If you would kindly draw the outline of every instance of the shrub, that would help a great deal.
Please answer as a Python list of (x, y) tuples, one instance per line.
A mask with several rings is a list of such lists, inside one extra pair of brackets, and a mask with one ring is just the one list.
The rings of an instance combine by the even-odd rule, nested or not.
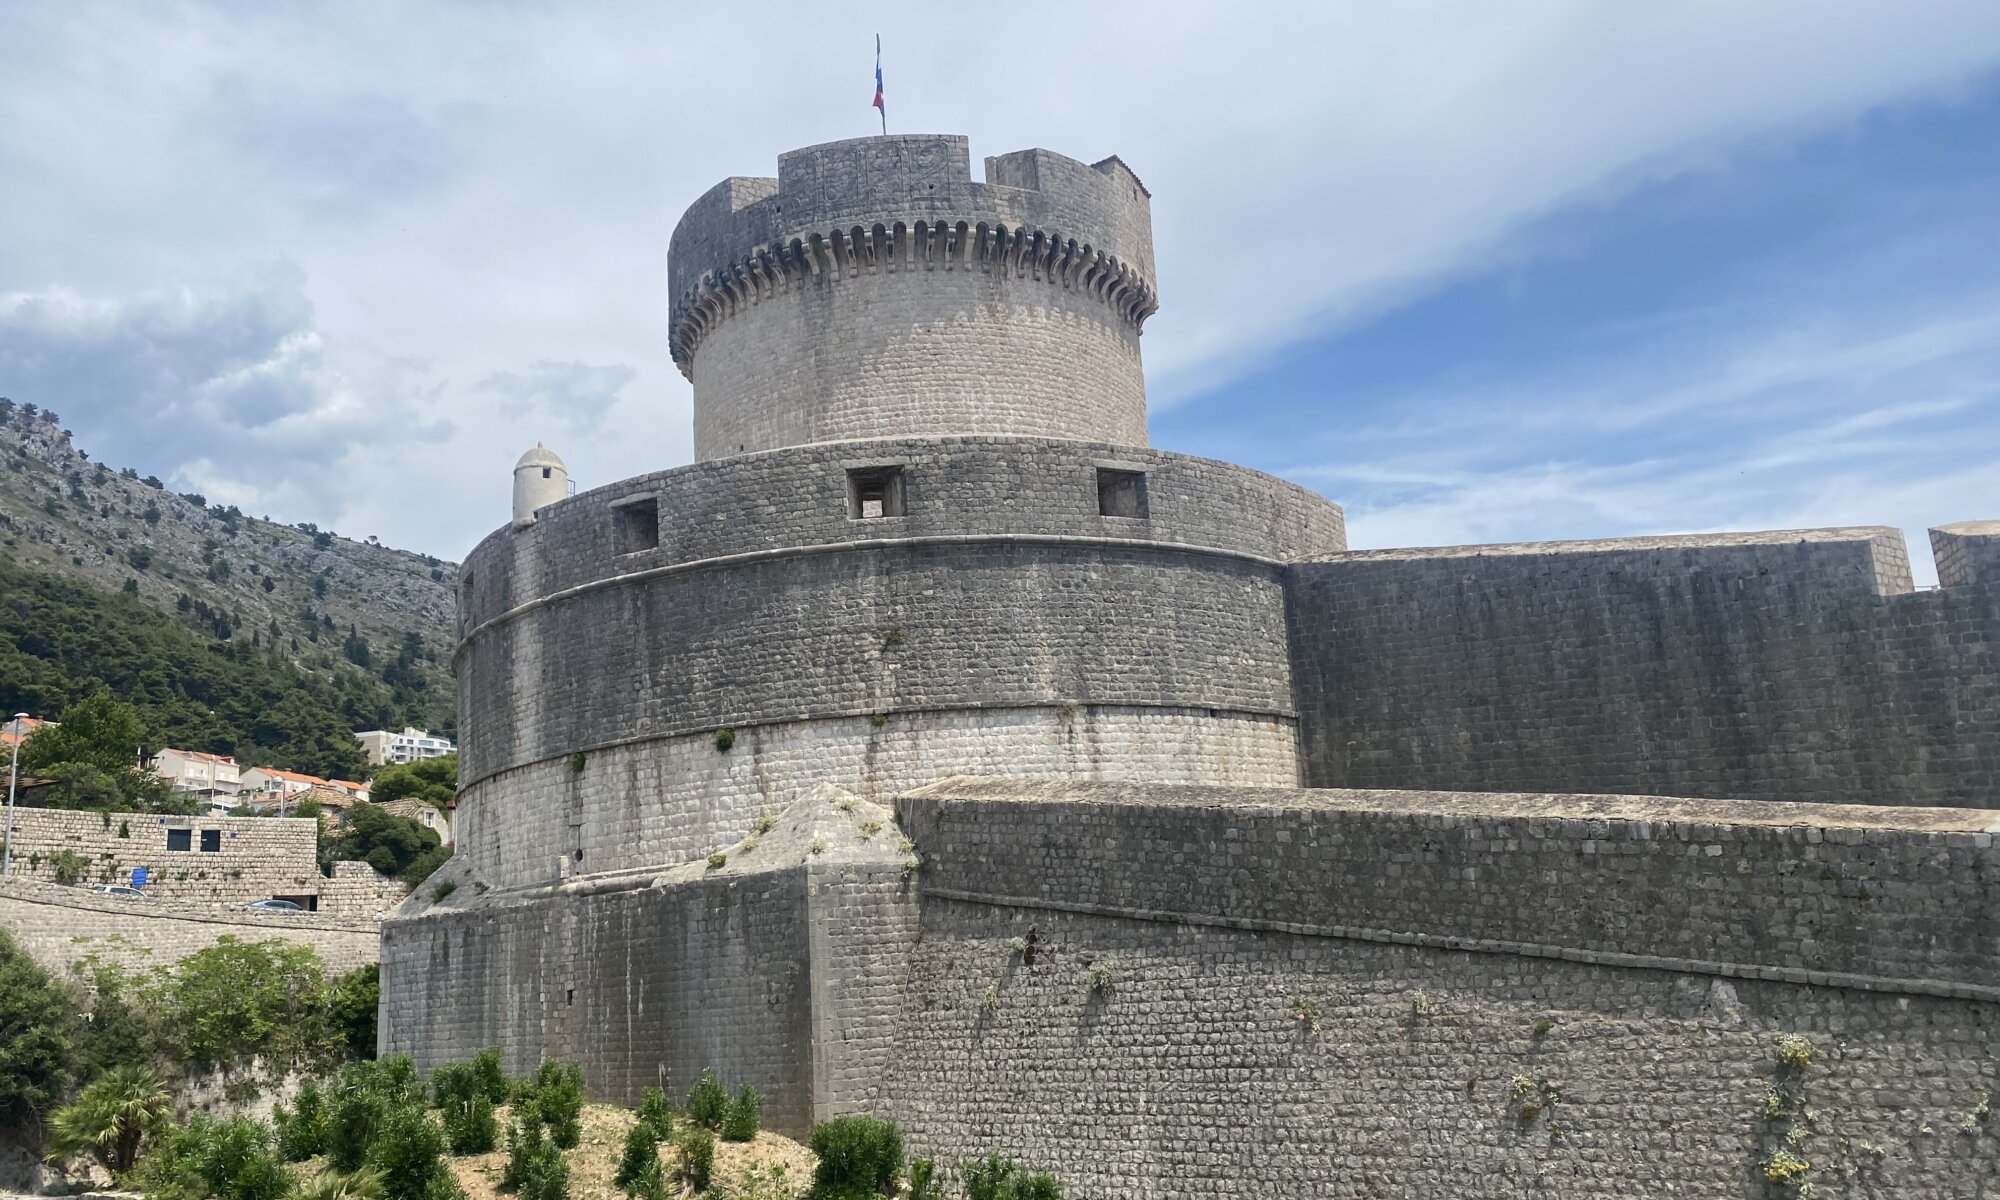
[(908, 1200), (944, 1200), (943, 1182), (937, 1175), (935, 1163), (928, 1158), (917, 1158), (910, 1161), (908, 1177), (909, 1183)]
[(443, 1110), (445, 1141), (452, 1155), (484, 1154), (493, 1150), (497, 1142), (498, 1132), (493, 1106), (482, 1093), (475, 1092), (455, 1101)]
[(642, 1095), (642, 1099), (637, 1111), (639, 1121), (650, 1126), (656, 1142), (667, 1140), (673, 1134), (673, 1115), (663, 1090), (658, 1088), (646, 1088)]
[(718, 728), (714, 735), (714, 744), (717, 751), (727, 753), (733, 746), (736, 739), (735, 731), (729, 727)]
[(164, 1029), (186, 1057), (204, 1066), (228, 1065), (242, 1059), (262, 1056), (271, 1067), (289, 1066), (322, 1053), (327, 1043), (324, 974), (321, 960), (310, 947), (273, 940), (248, 944), (225, 934), (213, 944), (179, 961), (148, 988), (146, 998), (154, 1003)]
[(387, 1118), (391, 1107), (389, 1100), (379, 1093), (358, 1087), (345, 1086), (337, 1090), (328, 1106), (324, 1148), (331, 1167), (342, 1172), (352, 1172), (362, 1167), (367, 1160), (371, 1144)]
[(516, 1187), (517, 1200), (566, 1200), (568, 1195), (569, 1167), (562, 1150), (551, 1141), (542, 1140), (525, 1153), (519, 1171), (519, 1181)]
[(199, 1115), (166, 1141), (150, 1170), (141, 1169), (138, 1179), (149, 1192), (160, 1195), (216, 1196), (226, 1200), (280, 1200), (291, 1190), (291, 1178), (270, 1147), (268, 1133), (262, 1125), (244, 1118), (218, 1120)]
[(584, 1077), (580, 1066), (575, 1063), (559, 1063), (553, 1060), (544, 1060), (538, 1068), (534, 1083), (535, 1107), (554, 1144), (563, 1149), (575, 1148), (580, 1138)]
[(280, 1104), (274, 1112), (278, 1149), (281, 1157), (287, 1162), (301, 1162), (325, 1152), (327, 1140), (327, 1118), (326, 1107), (318, 1083), (308, 1079), (300, 1087), (290, 1111)]
[(1045, 1172), (1024, 1173), (1011, 1161), (990, 1153), (984, 1158), (969, 1161), (961, 1168), (967, 1200), (1060, 1200), (1061, 1189), (1053, 1175)]
[(501, 1186), (503, 1190), (519, 1190), (526, 1176), (530, 1165), (546, 1144), (539, 1116), (533, 1108), (531, 1100), (516, 1104), (514, 1118), (508, 1132), (508, 1158), (504, 1168)]
[(711, 1129), (718, 1129), (729, 1104), (729, 1098), (714, 1069), (705, 1069), (688, 1094), (686, 1108), (689, 1118), (696, 1123)]
[(715, 1138), (709, 1129), (701, 1125), (693, 1125), (681, 1132), (675, 1142), (679, 1157), (675, 1178), (691, 1192), (698, 1193), (707, 1190), (712, 1179)]
[(23, 951), (5, 929), (0, 929), (0, 1127), (50, 1109), (69, 1086), (75, 1004), (71, 994)]
[(655, 1150), (640, 1167), (631, 1181), (624, 1186), (628, 1195), (637, 1200), (668, 1200), (668, 1182), (659, 1157)]
[(159, 1127), (169, 1114), (171, 1101), (163, 1082), (148, 1066), (134, 1064), (112, 1068), (87, 1085), (70, 1104), (54, 1113), (50, 1123), (50, 1148), (53, 1153), (67, 1158), (89, 1154), (115, 1175), (128, 1171), (139, 1156), (142, 1139)]
[(434, 1180), (442, 1176), (449, 1182), (450, 1174), (443, 1158), (445, 1139), (442, 1131), (425, 1110), (413, 1104), (402, 1104), (390, 1109), (369, 1152), (368, 1163), (382, 1172), (384, 1183), (384, 1200), (425, 1200), (433, 1195)]
[(364, 1168), (356, 1172), (345, 1174), (331, 1169), (323, 1170), (298, 1184), (292, 1194), (291, 1200), (381, 1200), (385, 1193), (381, 1174), (371, 1168)]
[(645, 1173), (648, 1164), (658, 1165), (658, 1141), (652, 1125), (642, 1119), (635, 1123), (627, 1134), (614, 1180), (617, 1186), (630, 1192), (641, 1175)]
[(379, 965), (370, 963), (341, 976), (330, 988), (327, 1003), (327, 1019), (332, 1035), (342, 1043), (348, 1055), (356, 1059), (373, 1059), (377, 1051), (377, 1017), (379, 1005)]
[(502, 1069), (499, 1050), (495, 1047), (489, 1047), (476, 1053), (470, 1062), (472, 1074), (482, 1095), (493, 1105), (503, 1104), (508, 1100), (510, 1085)]
[(895, 1123), (865, 1116), (849, 1116), (815, 1124), (810, 1135), (810, 1147), (818, 1160), (813, 1179), (812, 1196), (817, 1200), (856, 1200), (863, 1197), (890, 1195), (903, 1168), (904, 1153), (900, 1129)]
[(1785, 1034), (1778, 1039), (1777, 1057), (1783, 1065), (1797, 1069), (1802, 1069), (1810, 1065), (1814, 1059), (1815, 1049), (1811, 1041), (1803, 1035), (1795, 1034)]
[(761, 1097), (754, 1087), (746, 1083), (741, 1085), (736, 1096), (726, 1107), (720, 1121), (720, 1133), (723, 1140), (731, 1142), (747, 1142), (753, 1140), (758, 1132), (761, 1102)]

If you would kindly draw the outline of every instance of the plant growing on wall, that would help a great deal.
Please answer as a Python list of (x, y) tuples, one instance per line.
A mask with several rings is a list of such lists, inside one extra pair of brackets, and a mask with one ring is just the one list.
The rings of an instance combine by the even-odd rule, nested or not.
[(714, 745), (718, 752), (726, 753), (735, 745), (736, 736), (735, 731), (729, 727), (723, 727), (716, 730), (714, 737)]

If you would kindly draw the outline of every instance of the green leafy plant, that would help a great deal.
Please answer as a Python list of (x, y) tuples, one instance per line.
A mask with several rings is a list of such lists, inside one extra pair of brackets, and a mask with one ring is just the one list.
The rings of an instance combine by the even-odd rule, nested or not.
[(907, 1200), (944, 1200), (943, 1181), (939, 1176), (934, 1162), (927, 1158), (915, 1158), (909, 1162)]
[(706, 863), (708, 869), (719, 869), (726, 865), (727, 859), (727, 854), (723, 852), (715, 852), (707, 856)]
[(290, 1200), (383, 1200), (384, 1188), (381, 1172), (365, 1167), (352, 1173), (343, 1173), (329, 1168), (312, 1175), (296, 1185)]
[(405, 1103), (392, 1107), (381, 1124), (368, 1155), (368, 1164), (378, 1169), (383, 1176), (384, 1200), (433, 1200), (434, 1190), (447, 1185), (457, 1190), (444, 1159), (446, 1144), (445, 1133), (425, 1110), (413, 1103)]
[(70, 1085), (75, 1003), (68, 991), (20, 948), (9, 931), (0, 927), (0, 1126), (51, 1110)]
[(904, 1150), (901, 1132), (895, 1123), (866, 1116), (849, 1116), (815, 1124), (808, 1140), (817, 1161), (810, 1194), (813, 1200), (852, 1200), (891, 1195), (904, 1166)]
[(301, 1084), (290, 1108), (280, 1105), (273, 1110), (279, 1155), (287, 1162), (302, 1162), (325, 1152), (327, 1141), (327, 1118), (326, 1107), (318, 1083), (310, 1078)]
[(659, 1166), (658, 1139), (654, 1126), (642, 1119), (636, 1122), (627, 1133), (614, 1179), (615, 1185), (629, 1192), (633, 1191), (635, 1183), (649, 1170), (657, 1171)]
[(1816, 1051), (1812, 1042), (1801, 1034), (1786, 1034), (1779, 1037), (1777, 1043), (1777, 1056), (1780, 1063), (1788, 1067), (1801, 1070), (1810, 1065), (1814, 1060)]
[(726, 753), (734, 746), (736, 739), (735, 731), (729, 727), (723, 727), (716, 730), (714, 737), (714, 744), (717, 752)]
[(719, 1129), (729, 1104), (728, 1094), (715, 1071), (711, 1068), (704, 1070), (689, 1092), (686, 1101), (685, 1108), (690, 1120), (711, 1130)]
[(66, 1158), (88, 1154), (116, 1176), (130, 1170), (140, 1153), (142, 1140), (160, 1126), (171, 1112), (171, 1099), (161, 1078), (143, 1064), (128, 1064), (110, 1069), (87, 1085), (71, 1103), (56, 1111), (49, 1122), (49, 1150)]
[(759, 1129), (760, 1120), (761, 1096), (751, 1084), (744, 1083), (725, 1109), (719, 1124), (719, 1131), (723, 1141), (736, 1142), (747, 1142), (754, 1139)]
[(966, 1162), (960, 1170), (967, 1200), (1060, 1200), (1061, 1192), (1060, 1185), (1053, 1175), (1046, 1172), (1024, 1172), (1011, 1161), (990, 1152), (984, 1159), (976, 1159)]
[(655, 1143), (665, 1141), (672, 1136), (674, 1123), (672, 1109), (663, 1090), (659, 1088), (648, 1088), (643, 1091), (637, 1114), (638, 1122), (650, 1126)]
[(535, 1106), (543, 1123), (547, 1126), (551, 1142), (563, 1149), (575, 1148), (580, 1138), (584, 1079), (580, 1064), (544, 1060), (538, 1068), (534, 1083)]
[(682, 1130), (676, 1139), (678, 1162), (675, 1178), (692, 1193), (699, 1193), (707, 1190), (712, 1182), (715, 1141), (713, 1133), (703, 1125), (694, 1124)]
[(1762, 1162), (1762, 1171), (1767, 1180), (1780, 1183), (1792, 1183), (1801, 1179), (1810, 1169), (1811, 1163), (1787, 1149), (1780, 1148)]

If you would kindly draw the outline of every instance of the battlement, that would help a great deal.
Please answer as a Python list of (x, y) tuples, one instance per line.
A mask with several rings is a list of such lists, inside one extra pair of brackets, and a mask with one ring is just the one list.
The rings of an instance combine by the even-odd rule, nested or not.
[(804, 443), (904, 434), (1004, 433), (1144, 444), (1143, 378), (1136, 338), (1157, 305), (1148, 193), (1135, 173), (1115, 155), (1091, 165), (1037, 148), (986, 158), (984, 183), (972, 180), (967, 139), (948, 135), (901, 135), (834, 142), (782, 154), (777, 179), (734, 177), (715, 185), (686, 211), (673, 234), (669, 253), (670, 343), (675, 362), (695, 385), (696, 450), (701, 459)]

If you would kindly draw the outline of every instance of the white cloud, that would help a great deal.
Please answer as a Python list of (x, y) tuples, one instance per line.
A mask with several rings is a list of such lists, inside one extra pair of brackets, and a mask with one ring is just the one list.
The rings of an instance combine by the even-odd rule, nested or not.
[[(1774, 144), (1887, 102), (1939, 98), (2000, 58), (2000, 10), (1985, 2), (1608, 5), (1582, 0), (1482, 5), (1087, 6), (1031, 3), (1008, 10), (1009, 37), (941, 37), (934, 5), (883, 3), (862, 21), (828, 26), (821, 5), (664, 6), (633, 1), (573, 6), (358, 3), (318, 9), (235, 5), (11, 5), (0, 11), (0, 212), (35, 236), (0, 239), (0, 290), (17, 298), (8, 348), (44, 396), (79, 428), (116, 425), (142, 403), (200, 433), (199, 443), (165, 435), (132, 452), (136, 465), (231, 464), (274, 445), (342, 467), (338, 487), (302, 487), (284, 514), (455, 557), (506, 514), (508, 468), (521, 447), (553, 433), (580, 480), (603, 482), (689, 457), (688, 390), (666, 354), (664, 248), (679, 209), (725, 174), (770, 173), (782, 149), (871, 131), (872, 34), (884, 35), (892, 128), (969, 132), (977, 156), (1036, 144), (1088, 159), (1119, 152), (1153, 188), (1164, 306), (1145, 339), (1155, 402), (1172, 405), (1292, 339), (1368, 313), (1505, 251), (1508, 231), (1560, 205), (1590, 202), (1760, 140)], [(266, 262), (296, 263), (301, 282), (199, 283)], [(540, 381), (526, 364), (565, 364), (629, 377)], [(431, 480), (425, 505), (405, 502), (412, 477)]]

